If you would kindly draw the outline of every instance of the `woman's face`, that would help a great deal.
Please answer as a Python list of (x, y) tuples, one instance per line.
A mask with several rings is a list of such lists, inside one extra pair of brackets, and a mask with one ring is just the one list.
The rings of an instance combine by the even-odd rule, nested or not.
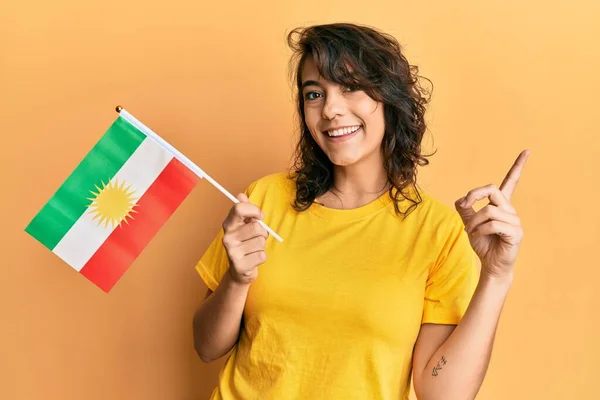
[(342, 87), (321, 77), (312, 58), (307, 56), (301, 72), (302, 83), (301, 94), (304, 99), (305, 122), (314, 140), (329, 158), (334, 165), (341, 166), (350, 166), (366, 160), (374, 159), (381, 162), (381, 154), (380, 149), (385, 129), (383, 104), (374, 100), (362, 91)]

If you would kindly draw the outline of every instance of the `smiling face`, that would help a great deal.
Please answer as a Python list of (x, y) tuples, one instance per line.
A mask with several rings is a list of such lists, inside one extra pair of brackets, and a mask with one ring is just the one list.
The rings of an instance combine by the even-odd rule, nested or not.
[(365, 161), (383, 163), (380, 150), (385, 129), (383, 104), (374, 100), (363, 91), (344, 87), (323, 78), (320, 74), (312, 57), (307, 57), (302, 67), (301, 75), (304, 117), (306, 125), (312, 137), (334, 165), (345, 167), (359, 164)]

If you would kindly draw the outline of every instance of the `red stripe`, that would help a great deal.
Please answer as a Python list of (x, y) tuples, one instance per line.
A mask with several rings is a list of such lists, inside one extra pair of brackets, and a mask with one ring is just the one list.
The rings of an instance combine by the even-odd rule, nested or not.
[(129, 219), (129, 224), (124, 223), (113, 231), (104, 243), (88, 261), (79, 272), (106, 292), (109, 292), (145, 247), (170, 217), (195, 186), (199, 179), (195, 174), (174, 157), (142, 196), (137, 203), (136, 211), (133, 215), (133, 219)]

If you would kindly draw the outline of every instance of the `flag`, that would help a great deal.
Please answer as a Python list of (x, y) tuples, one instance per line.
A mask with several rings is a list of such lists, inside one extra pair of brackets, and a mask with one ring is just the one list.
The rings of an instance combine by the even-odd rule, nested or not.
[(177, 151), (127, 113), (123, 111), (26, 227), (25, 231), (90, 281), (106, 292), (110, 291), (137, 257), (193, 189), (202, 175), (192, 170)]

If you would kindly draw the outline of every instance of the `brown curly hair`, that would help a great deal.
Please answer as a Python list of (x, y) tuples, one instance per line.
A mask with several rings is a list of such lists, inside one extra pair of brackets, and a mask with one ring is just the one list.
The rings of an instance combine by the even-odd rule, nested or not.
[[(295, 82), (297, 92), (295, 93), (300, 129), (300, 137), (296, 147), (292, 169), (296, 185), (296, 198), (292, 207), (297, 211), (303, 211), (310, 207), (317, 197), (329, 191), (333, 184), (333, 164), (313, 139), (305, 122), (304, 101), (301, 91), (301, 79), (300, 72), (307, 57), (312, 56), (319, 72), (324, 78), (343, 86), (362, 90), (373, 99), (384, 104), (385, 131), (381, 148), (389, 187), (389, 194), (394, 202), (396, 213), (406, 215), (414, 209), (421, 201), (418, 190), (414, 191), (416, 198), (411, 198), (404, 193), (404, 189), (416, 184), (417, 166), (429, 165), (428, 156), (421, 153), (421, 142), (426, 130), (424, 115), (430, 93), (421, 86), (417, 67), (410, 64), (402, 53), (402, 48), (395, 38), (372, 27), (346, 23), (335, 23), (294, 29), (287, 36), (287, 42), (293, 52), (290, 62), (291, 79)], [(400, 212), (399, 203), (404, 200), (412, 202), (405, 212)]]

